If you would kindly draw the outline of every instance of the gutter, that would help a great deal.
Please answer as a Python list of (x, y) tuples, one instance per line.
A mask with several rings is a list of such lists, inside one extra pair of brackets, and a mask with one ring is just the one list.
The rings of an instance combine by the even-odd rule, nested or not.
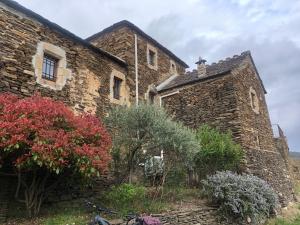
[(158, 93), (162, 93), (164, 92), (172, 89), (181, 87), (192, 84), (199, 82), (205, 81), (213, 79), (224, 76), (225, 75), (230, 74), (228, 73), (232, 71), (230, 70), (229, 70), (213, 75), (211, 75), (196, 79), (186, 82), (180, 84), (165, 88), (162, 88), (162, 89), (158, 91)]
[(179, 89), (178, 91), (173, 92), (159, 97), (159, 104), (161, 108), (162, 106), (162, 99), (168, 97), (179, 93)]

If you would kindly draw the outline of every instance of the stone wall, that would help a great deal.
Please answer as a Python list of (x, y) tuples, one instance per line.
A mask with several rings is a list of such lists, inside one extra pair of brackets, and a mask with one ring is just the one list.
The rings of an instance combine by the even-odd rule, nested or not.
[[(152, 44), (148, 40), (138, 34), (138, 63), (139, 85), (139, 99), (143, 99), (147, 98), (146, 94), (149, 89), (149, 85), (156, 85), (163, 81), (169, 77), (174, 74), (170, 71), (171, 65), (171, 60), (176, 63), (177, 74), (184, 74), (185, 68), (178, 63), (172, 58), (160, 49), (154, 45), (151, 46), (156, 47), (157, 53), (157, 57), (158, 66), (157, 70), (148, 67), (147, 56), (147, 45)], [(122, 27), (115, 30), (105, 34), (91, 41), (94, 45), (114, 54), (119, 57), (125, 60), (129, 64), (128, 69), (128, 75), (129, 83), (131, 91), (131, 97), (135, 99), (135, 44), (134, 31), (128, 27)]]
[(231, 74), (226, 74), (220, 77), (217, 77), (198, 83), (182, 87), (183, 88), (174, 89), (161, 93), (162, 96), (178, 92), (180, 93), (167, 96), (162, 98), (161, 102), (163, 106), (174, 119), (181, 121), (188, 126), (195, 129), (204, 124), (208, 124), (219, 129), (219, 130), (224, 131), (230, 130), (233, 134), (235, 140), (239, 142), (240, 138), (240, 124), (238, 120), (237, 103), (235, 92), (235, 88)]
[[(246, 151), (246, 162), (247, 172), (254, 174), (268, 181), (279, 194), (283, 205), (293, 200), (293, 188), (290, 175), (284, 159), (276, 147), (273, 138), (273, 133), (263, 88), (255, 71), (254, 65), (252, 64), (251, 59), (248, 57), (239, 67), (232, 71), (235, 86), (238, 105), (238, 118), (241, 128), (241, 142), (242, 146)], [(258, 111), (254, 110), (251, 104), (251, 98), (249, 92), (250, 89), (254, 89), (258, 98)]]
[[(0, 4), (0, 60), (1, 64), (0, 69), (0, 92), (11, 92), (21, 96), (30, 96), (35, 92), (39, 92), (43, 95), (53, 97), (53, 98), (64, 102), (77, 111), (91, 111), (101, 116), (105, 115), (107, 111), (111, 106), (109, 99), (110, 92), (109, 87), (110, 77), (113, 70), (126, 74), (126, 68), (105, 55), (97, 52), (75, 41), (56, 30), (51, 29), (43, 24), (19, 12), (14, 11), (4, 5)], [(60, 89), (49, 88), (52, 82), (48, 81), (49, 86), (37, 81), (37, 77), (36, 70), (33, 58), (38, 53), (38, 48), (41, 43), (46, 43), (50, 45), (56, 46), (64, 52), (66, 56), (66, 70), (70, 71), (71, 75)]]
[(288, 167), (289, 165), (289, 149), (288, 145), (287, 140), (283, 132), (283, 131), (279, 125), (276, 125), (276, 129), (278, 130), (278, 136), (275, 136), (274, 139), (276, 149), (278, 150), (285, 161)]
[[(219, 76), (213, 76), (203, 81), (159, 93), (162, 98), (161, 103), (172, 116), (177, 120), (192, 128), (197, 128), (203, 124), (208, 124), (222, 131), (231, 130), (234, 139), (241, 145), (245, 152), (245, 159), (241, 168), (242, 171), (254, 174), (268, 181), (279, 194), (283, 204), (293, 200), (293, 188), (288, 169), (282, 156), (275, 146), (273, 138), (273, 134), (265, 98), (263, 88), (250, 57), (247, 57), (242, 64), (226, 74)], [(255, 102), (251, 102), (253, 97), (251, 93), (256, 93)], [(254, 103), (257, 105), (254, 109)], [(170, 95), (166, 97), (162, 96)]]
[[(232, 71), (233, 76), (233, 80), (235, 87), (238, 106), (238, 119), (241, 124), (241, 143), (244, 148), (261, 149), (271, 151), (276, 151), (274, 144), (273, 138), (273, 134), (266, 102), (263, 88), (252, 64), (248, 56), (241, 65)], [(251, 100), (250, 91), (254, 90), (257, 96), (258, 102), (258, 111), (254, 110), (251, 105)]]
[(207, 207), (203, 206), (203, 207), (186, 211), (174, 211), (169, 213), (152, 215), (153, 216), (159, 218), (162, 223), (162, 224), (169, 225), (190, 225), (194, 224), (199, 225), (218, 225), (227, 224), (226, 222), (222, 222), (217, 214), (217, 209), (215, 208)]
[[(217, 208), (210, 207), (206, 206), (202, 206), (200, 207), (187, 210), (175, 211), (171, 211), (160, 214), (153, 214), (150, 216), (157, 218), (161, 221), (162, 224), (167, 225), (222, 225), (229, 224), (226, 222), (221, 220), (218, 214), (217, 213)], [(111, 224), (116, 225), (127, 225), (125, 224), (127, 223), (122, 220), (118, 219), (119, 220), (110, 220)], [(232, 224), (236, 224), (234, 223), (229, 223)]]

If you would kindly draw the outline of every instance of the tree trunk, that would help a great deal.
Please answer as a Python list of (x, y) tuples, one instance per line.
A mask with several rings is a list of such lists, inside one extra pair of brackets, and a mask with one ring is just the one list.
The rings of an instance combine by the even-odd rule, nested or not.
[[(25, 203), (26, 209), (29, 217), (31, 218), (37, 216), (40, 210), (42, 204), (46, 197), (46, 191), (45, 187), (49, 174), (37, 175), (37, 171), (34, 171), (32, 177), (30, 177), (31, 184), (27, 184), (26, 181), (27, 181), (26, 177), (23, 178), (20, 171), (18, 173), (18, 183), (15, 195), (15, 198), (21, 202)], [(21, 189), (21, 186), (23, 186), (24, 194), (24, 199), (22, 200), (19, 199), (19, 193)]]

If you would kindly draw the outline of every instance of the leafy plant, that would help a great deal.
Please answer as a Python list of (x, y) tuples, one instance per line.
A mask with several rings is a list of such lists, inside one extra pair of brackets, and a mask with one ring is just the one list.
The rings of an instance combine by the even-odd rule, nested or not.
[(118, 165), (115, 169), (129, 175), (129, 182), (131, 182), (132, 174), (138, 164), (144, 163), (146, 159), (156, 155), (160, 155), (162, 150), (164, 153), (164, 171), (167, 171), (174, 162), (183, 162), (187, 166), (192, 164), (194, 154), (199, 146), (196, 141), (194, 132), (180, 124), (173, 121), (171, 119), (163, 109), (152, 105), (142, 105), (129, 107), (118, 107), (113, 109), (106, 120), (107, 127), (109, 127), (113, 136), (113, 159), (118, 160), (119, 161), (114, 161), (114, 165)]
[[(37, 95), (22, 99), (10, 94), (0, 94), (0, 165), (13, 171), (18, 178), (18, 185), (15, 196), (16, 198), (25, 203), (29, 216), (33, 216), (37, 215), (43, 202), (52, 188), (62, 179), (66, 180), (69, 177), (79, 175), (87, 178), (98, 175), (102, 172), (107, 169), (110, 159), (109, 150), (111, 146), (111, 140), (109, 135), (99, 120), (94, 116), (86, 114), (76, 116), (73, 112), (62, 103)], [(23, 194), (24, 199), (19, 198), (21, 190), (25, 190)]]
[(234, 142), (230, 133), (222, 133), (217, 130), (206, 125), (204, 125), (198, 129), (196, 137), (200, 145), (200, 149), (197, 153), (195, 158), (195, 162), (196, 168), (199, 174), (202, 178), (207, 175), (215, 173), (216, 171), (229, 170), (236, 170), (243, 156), (243, 152), (240, 146)]
[(168, 174), (166, 178), (166, 185), (172, 187), (176, 187), (181, 188), (185, 186), (186, 184), (187, 179), (188, 175), (187, 174), (187, 170), (181, 166), (180, 165), (171, 169)]
[(242, 221), (250, 221), (254, 224), (256, 224), (261, 220), (269, 217), (276, 212), (276, 210), (279, 204), (277, 195), (271, 187), (263, 180), (255, 176), (246, 174), (240, 175), (228, 171), (226, 172), (218, 172), (212, 176), (208, 176), (206, 180), (202, 181), (203, 185), (203, 193), (208, 199), (212, 203), (220, 206), (220, 212), (228, 218), (230, 219)]
[(134, 207), (137, 203), (142, 202), (146, 199), (146, 191), (145, 187), (125, 183), (118, 186), (114, 186), (105, 194), (105, 198), (106, 202), (108, 202), (110, 206), (121, 211), (124, 215), (125, 214), (131, 211), (134, 211), (135, 207)]

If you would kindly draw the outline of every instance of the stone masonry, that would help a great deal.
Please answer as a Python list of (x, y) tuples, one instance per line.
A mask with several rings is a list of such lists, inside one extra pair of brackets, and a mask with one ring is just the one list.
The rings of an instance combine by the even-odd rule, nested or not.
[[(138, 58), (139, 89), (139, 98), (143, 100), (147, 99), (147, 93), (151, 86), (156, 86), (174, 74), (184, 74), (185, 69), (187, 66), (184, 62), (169, 54), (164, 50), (156, 46), (155, 42), (148, 39), (146, 34), (143, 33), (139, 28), (127, 21), (122, 21), (87, 39), (96, 46), (114, 54), (123, 59), (128, 63), (128, 77), (132, 98), (135, 98), (135, 39), (134, 34), (137, 34)], [(147, 64), (147, 46), (151, 45), (157, 50), (157, 60), (158, 64), (157, 68), (150, 68)], [(171, 62), (175, 63), (176, 70), (175, 72), (171, 70)]]
[[(285, 157), (278, 149), (278, 143), (275, 144), (265, 97), (266, 91), (249, 51), (210, 65), (205, 65), (205, 60), (199, 60), (198, 65), (199, 71), (185, 72), (187, 64), (133, 24), (127, 21), (122, 21), (84, 40), (11, 0), (0, 0), (0, 92), (10, 92), (23, 97), (32, 95), (36, 92), (64, 102), (76, 112), (90, 112), (102, 117), (106, 116), (110, 108), (119, 105), (128, 106), (134, 104), (136, 97), (136, 78), (135, 67), (137, 62), (138, 76), (139, 100), (160, 105), (166, 109), (175, 120), (180, 121), (191, 128), (196, 129), (203, 124), (208, 124), (224, 131), (230, 130), (236, 142), (240, 143), (245, 152), (243, 171), (257, 175), (268, 181), (280, 195), (283, 204), (293, 200), (293, 191)], [(42, 78), (43, 63), (46, 53), (57, 59), (56, 80), (49, 80)], [(114, 96), (116, 78), (121, 84), (119, 88), (120, 99)], [(137, 57), (139, 61), (135, 61), (135, 37), (137, 37)]]
[[(186, 125), (195, 129), (204, 124), (208, 124), (222, 131), (231, 131), (235, 140), (240, 143), (244, 150), (246, 155), (243, 167), (244, 172), (252, 173), (268, 181), (277, 191), (281, 197), (282, 203), (286, 203), (293, 200), (293, 190), (288, 169), (282, 156), (275, 145), (272, 130), (265, 98), (265, 90), (257, 72), (251, 56), (248, 51), (240, 55), (207, 67), (208, 75), (199, 77), (189, 74), (195, 79), (185, 80), (177, 78), (163, 89), (158, 92), (161, 98), (161, 103), (176, 120), (180, 120)], [(254, 110), (253, 103), (257, 104)], [(215, 67), (222, 65), (219, 69)], [(252, 102), (250, 98), (255, 98)], [(251, 96), (254, 92), (255, 96)]]
[[(84, 44), (72, 37), (70, 38), (59, 30), (53, 30), (53, 28), (43, 24), (39, 21), (33, 19), (21, 12), (17, 12), (0, 2), (0, 42), (1, 46), (0, 51), (1, 60), (0, 75), (0, 92), (11, 92), (21, 96), (27, 96), (31, 95), (35, 92), (39, 92), (43, 95), (52, 97), (56, 99), (64, 102), (77, 111), (91, 111), (103, 117), (107, 111), (111, 106), (109, 99), (110, 92), (109, 87), (110, 77), (113, 70), (125, 74), (127, 70), (125, 63), (117, 58), (96, 50), (86, 44)], [(36, 55), (39, 44), (43, 42), (58, 46), (66, 52), (66, 68), (71, 72), (71, 76), (60, 90), (54, 90), (45, 85), (36, 82), (35, 65), (33, 65), (33, 57)]]

